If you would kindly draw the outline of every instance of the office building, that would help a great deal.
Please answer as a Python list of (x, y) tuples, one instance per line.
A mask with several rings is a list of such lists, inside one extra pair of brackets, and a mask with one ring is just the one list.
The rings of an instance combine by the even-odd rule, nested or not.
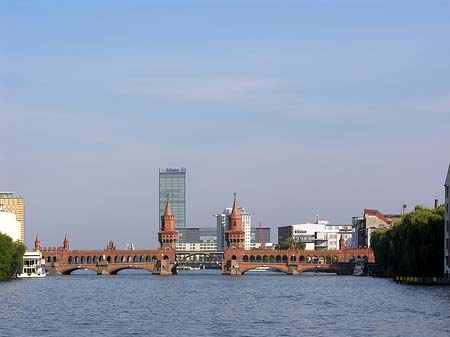
[(328, 221), (318, 221), (314, 223), (307, 223), (290, 225), (286, 226), (278, 227), (278, 244), (282, 244), (286, 240), (292, 237), (297, 242), (305, 244), (305, 250), (339, 250), (339, 241), (342, 235), (346, 246), (350, 246), (352, 241), (353, 229), (351, 224), (338, 225), (332, 224)]
[(14, 242), (16, 241), (20, 241), (21, 237), (21, 223), (16, 219), (16, 215), (13, 213), (4, 211), (3, 207), (0, 203), (0, 233), (3, 234), (8, 235)]
[[(225, 233), (229, 228), (229, 216), (232, 212), (232, 208), (225, 208), (222, 213), (214, 215), (217, 219), (217, 244), (218, 250), (222, 251), (226, 248)], [(252, 217), (253, 213), (246, 212), (244, 208), (240, 207), (237, 209), (242, 216), (242, 228), (244, 231), (244, 249), (247, 250), (251, 249), (251, 227)]]
[(444, 277), (450, 281), (450, 196), (449, 192), (450, 182), (450, 164), (449, 167), (445, 183), (445, 213), (444, 240)]
[(406, 212), (406, 205), (403, 205), (402, 214), (393, 214), (385, 215), (377, 210), (369, 209), (364, 209), (364, 214), (360, 217), (352, 217), (352, 223), (354, 230), (354, 234), (352, 242), (352, 247), (370, 247), (371, 234), (377, 229), (384, 228), (388, 228), (392, 227), (392, 225), (401, 220), (402, 215)]
[(179, 229), (186, 228), (186, 168), (167, 168), (159, 170), (159, 207), (160, 229), (161, 227), (161, 216), (164, 215), (167, 199), (169, 197), (172, 212), (175, 217), (175, 229)]
[(178, 229), (179, 239), (176, 245), (176, 251), (190, 251), (194, 252), (209, 251), (217, 251), (217, 230), (214, 228), (186, 228), (182, 229)]
[(262, 243), (264, 244), (264, 248), (267, 249), (272, 249), (273, 245), (271, 241), (270, 231), (270, 227), (254, 227), (252, 228), (251, 229), (251, 236), (250, 249), (259, 249), (263, 248)]
[(17, 220), (20, 224), (20, 235), (19, 242), (24, 243), (25, 239), (25, 219), (24, 200), (21, 196), (17, 197), (11, 192), (0, 192), (0, 203), (4, 212), (10, 212), (15, 214)]

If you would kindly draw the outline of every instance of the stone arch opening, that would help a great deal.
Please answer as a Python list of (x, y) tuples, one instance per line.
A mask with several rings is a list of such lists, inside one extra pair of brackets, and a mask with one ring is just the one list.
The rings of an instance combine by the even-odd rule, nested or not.
[(133, 262), (136, 263), (140, 262), (139, 261), (139, 257), (138, 256), (134, 256), (133, 258)]
[(145, 258), (142, 254), (142, 256), (140, 256), (140, 262), (145, 262)]
[(73, 257), (71, 256), (69, 256), (68, 261), (69, 264), (73, 264)]
[(80, 258), (77, 256), (75, 256), (74, 262), (76, 263), (74, 264), (79, 264), (80, 262)]
[(88, 264), (92, 264), (92, 256), (88, 256), (87, 258), (87, 262)]
[(325, 260), (327, 264), (331, 264), (332, 260), (331, 256), (327, 255), (325, 258)]
[(305, 256), (301, 255), (299, 259), (300, 262), (305, 262)]
[(81, 256), (80, 260), (81, 262), (81, 264), (85, 264), (86, 260), (84, 256)]
[(248, 259), (248, 255), (244, 255), (243, 258), (243, 262), (248, 262), (249, 258)]
[(250, 262), (255, 262), (255, 257), (256, 256), (252, 255), (250, 257)]
[(275, 259), (276, 258), (272, 255), (270, 255), (269, 260), (270, 263), (274, 263)]
[(288, 258), (287, 255), (283, 255), (282, 260), (283, 263), (287, 263), (288, 262)]
[(291, 262), (296, 262), (296, 256), (294, 255), (292, 255), (290, 259)]
[(268, 257), (269, 256), (265, 255), (263, 257), (263, 262), (268, 262)]
[(98, 263), (98, 258), (99, 257), (95, 256), (93, 258), (93, 263)]
[(320, 264), (324, 264), (325, 260), (324, 256), (319, 256), (318, 259), (318, 263)]
[(278, 255), (276, 257), (276, 263), (281, 263), (281, 257), (282, 256)]
[(116, 263), (120, 263), (120, 256), (116, 256), (114, 259), (115, 264)]
[(169, 258), (166, 254), (164, 257), (164, 260), (169, 260)]
[(338, 257), (337, 256), (333, 256), (332, 261), (333, 263), (337, 263), (338, 261)]
[(258, 255), (256, 257), (256, 262), (261, 262), (261, 257), (262, 256)]

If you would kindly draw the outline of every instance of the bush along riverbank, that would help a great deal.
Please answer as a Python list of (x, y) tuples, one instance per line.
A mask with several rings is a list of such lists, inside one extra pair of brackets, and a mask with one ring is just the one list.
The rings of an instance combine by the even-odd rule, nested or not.
[(9, 279), (13, 278), (16, 274), (16, 272), (22, 268), (22, 261), (25, 250), (25, 246), (18, 242), (13, 242), (9, 236), (0, 233), (0, 281)]
[(444, 204), (439, 207), (434, 209), (430, 209), (420, 206), (416, 206), (414, 211), (405, 215), (400, 222), (389, 229), (379, 229), (372, 233), (371, 242), (371, 246), (374, 252), (376, 262), (384, 272), (386, 276), (393, 278), (399, 283), (420, 284), (444, 284), (449, 281), (443, 279), (444, 228)]

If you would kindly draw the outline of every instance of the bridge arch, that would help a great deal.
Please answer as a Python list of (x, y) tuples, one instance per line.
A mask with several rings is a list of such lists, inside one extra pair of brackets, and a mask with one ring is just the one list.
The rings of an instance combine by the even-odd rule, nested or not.
[[(287, 265), (279, 264), (281, 265), (268, 265), (270, 271), (274, 271), (285, 272), (283, 273), (289, 274), (289, 269)], [(248, 265), (243, 265), (241, 264), (239, 268), (242, 275), (243, 275), (248, 272), (248, 271), (261, 266), (260, 264)]]
[(65, 275), (69, 275), (73, 272), (77, 270), (80, 270), (87, 269), (96, 273), (97, 273), (97, 268), (89, 266), (73, 266), (75, 267), (70, 267), (62, 271), (62, 274)]
[(117, 275), (117, 273), (123, 270), (130, 269), (142, 270), (146, 270), (152, 273), (154, 272), (154, 266), (143, 266), (125, 265), (121, 265), (123, 266), (118, 266), (110, 269), (109, 272), (112, 275)]

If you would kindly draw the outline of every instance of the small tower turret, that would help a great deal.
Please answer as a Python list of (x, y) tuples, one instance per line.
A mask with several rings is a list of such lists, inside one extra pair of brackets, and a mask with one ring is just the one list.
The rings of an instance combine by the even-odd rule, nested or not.
[(67, 251), (69, 251), (69, 241), (67, 237), (67, 235), (66, 233), (64, 238), (63, 245), (63, 249)]
[(176, 243), (178, 240), (178, 233), (175, 229), (175, 217), (172, 212), (170, 207), (169, 196), (167, 196), (167, 201), (164, 215), (161, 218), (161, 228), (158, 234), (158, 238), (161, 246), (161, 248), (165, 248), (175, 250), (176, 248)]
[(227, 248), (242, 249), (244, 248), (245, 236), (244, 232), (242, 229), (242, 215), (239, 211), (236, 199), (236, 193), (234, 193), (234, 200), (231, 214), (228, 217), (229, 229), (225, 232), (225, 236), (227, 245)]
[(345, 241), (343, 235), (340, 236), (339, 245), (339, 250), (343, 250), (345, 247)]
[(41, 248), (40, 239), (39, 240), (39, 236), (37, 233), (35, 240), (35, 246), (34, 250), (37, 252), (40, 252)]

